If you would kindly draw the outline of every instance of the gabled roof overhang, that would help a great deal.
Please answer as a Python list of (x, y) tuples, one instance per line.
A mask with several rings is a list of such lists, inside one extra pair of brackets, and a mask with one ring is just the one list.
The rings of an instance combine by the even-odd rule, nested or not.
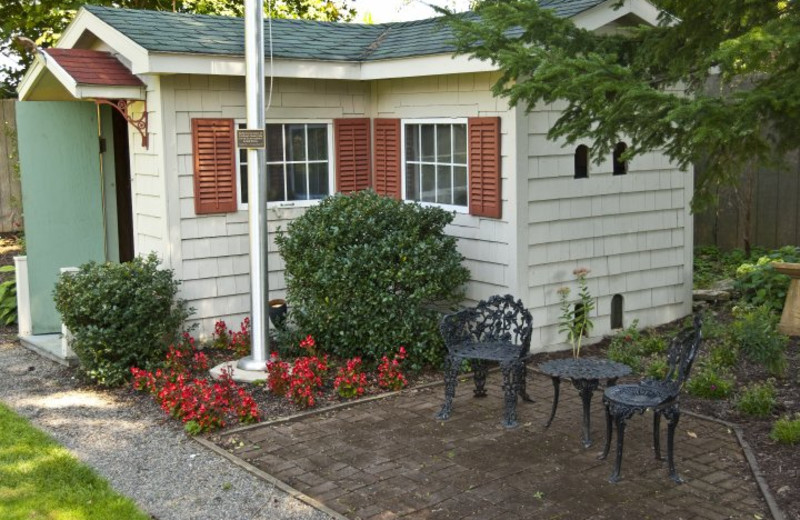
[[(131, 73), (138, 76), (180, 74), (245, 76), (244, 56), (212, 54), (150, 52), (89, 11), (81, 9), (58, 43), (58, 48), (97, 48), (110, 50)], [(402, 58), (366, 61), (338, 61), (276, 58), (271, 61), (268, 56), (264, 71), (277, 77), (311, 79), (330, 79), (364, 81), (448, 74), (474, 73), (496, 71), (497, 66), (487, 62), (449, 54), (435, 54)], [(135, 99), (144, 99), (144, 88), (83, 85), (71, 80), (57, 65), (47, 60), (31, 67), (23, 79), (20, 88), (20, 99), (26, 99), (44, 73), (48, 72), (58, 79), (76, 100), (96, 97)], [(571, 18), (577, 26), (589, 30), (596, 30), (613, 24), (617, 20), (633, 15), (644, 23), (658, 24), (658, 10), (646, 0), (608, 0)]]

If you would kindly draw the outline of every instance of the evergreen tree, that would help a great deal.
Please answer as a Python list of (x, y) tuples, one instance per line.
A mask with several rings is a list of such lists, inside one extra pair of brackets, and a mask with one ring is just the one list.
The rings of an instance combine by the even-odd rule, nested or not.
[(709, 203), (717, 185), (735, 185), (744, 166), (765, 162), (800, 145), (800, 11), (797, 0), (653, 0), (661, 12), (658, 25), (631, 26), (612, 33), (587, 31), (576, 27), (571, 20), (558, 18), (548, 7), (549, 0), (483, 0), (476, 5), (477, 18), (450, 14), (446, 21), (454, 30), (457, 52), (499, 65), (502, 75), (494, 86), (494, 93), (530, 110), (540, 103), (566, 101), (566, 107), (548, 136), (565, 139), (568, 143), (588, 139), (592, 141), (591, 154), (596, 161), (608, 156), (620, 139), (630, 143), (624, 159), (659, 149), (682, 168), (703, 161), (706, 173), (698, 184), (694, 202), (695, 210)]

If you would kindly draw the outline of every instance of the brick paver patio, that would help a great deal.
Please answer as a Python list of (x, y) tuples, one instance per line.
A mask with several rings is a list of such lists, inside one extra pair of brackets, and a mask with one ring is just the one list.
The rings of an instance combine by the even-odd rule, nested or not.
[[(621, 482), (615, 485), (607, 481), (613, 467), (614, 445), (607, 461), (596, 460), (604, 441), (605, 429), (599, 389), (593, 401), (592, 426), (593, 446), (585, 450), (580, 443), (581, 404), (576, 391), (569, 383), (562, 384), (558, 413), (551, 427), (544, 429), (552, 398), (550, 378), (529, 370), (528, 390), (537, 402), (518, 404), (519, 429), (505, 430), (500, 424), (502, 409), (499, 373), (491, 373), (487, 382), (488, 398), (472, 399), (471, 380), (459, 383), (452, 418), (444, 423), (432, 418), (441, 405), (443, 386), (437, 386), (404, 392), (390, 397), (281, 422), (227, 432), (215, 441), (241, 459), (350, 519), (445, 519), (638, 519), (655, 518), (690, 519), (771, 519), (769, 508), (756, 483), (734, 432), (725, 425), (683, 414), (676, 435), (676, 466), (687, 482), (677, 486), (667, 477), (666, 464), (655, 460), (651, 449), (651, 415), (632, 417), (627, 426)], [(661, 448), (666, 446), (664, 423)]]

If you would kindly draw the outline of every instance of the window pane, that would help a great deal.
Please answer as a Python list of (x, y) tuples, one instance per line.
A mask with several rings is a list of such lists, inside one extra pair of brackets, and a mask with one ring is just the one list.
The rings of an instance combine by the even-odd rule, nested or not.
[(286, 201), (284, 186), (284, 167), (281, 163), (277, 165), (267, 165), (268, 191), (268, 201)]
[(451, 125), (437, 125), (436, 129), (437, 143), (437, 158), (438, 162), (444, 162), (448, 163), (451, 162)]
[(467, 164), (467, 148), (466, 125), (462, 124), (452, 125), (453, 137), (453, 163), (463, 164)]
[(286, 151), (287, 161), (302, 161), (306, 159), (305, 148), (305, 124), (285, 124), (286, 134)]
[(431, 165), (422, 165), (422, 180), (421, 191), (422, 191), (420, 200), (426, 202), (435, 202), (436, 193), (435, 192), (435, 166)]
[(241, 193), (240, 202), (245, 205), (248, 201), (248, 174), (246, 165), (240, 165), (240, 191)]
[(328, 163), (315, 163), (309, 165), (309, 198), (315, 200), (321, 199), (328, 195), (329, 191), (328, 184)]
[(268, 124), (266, 127), (266, 136), (267, 140), (266, 144), (267, 148), (266, 150), (267, 162), (282, 162), (284, 157), (282, 131), (282, 125), (278, 124)]
[(452, 187), (451, 170), (451, 166), (441, 166), (437, 166), (437, 177), (436, 202), (443, 204), (452, 204), (452, 196), (453, 192)]
[(467, 168), (465, 167), (456, 166), (454, 169), (454, 199), (453, 203), (456, 205), (466, 206), (468, 201), (467, 198)]
[(287, 164), (287, 177), (288, 187), (287, 200), (308, 200), (308, 195), (306, 183), (306, 164)]
[(419, 125), (405, 125), (405, 146), (406, 160), (411, 161), (419, 161)]
[(416, 164), (407, 164), (406, 169), (406, 192), (405, 199), (417, 201), (420, 199), (420, 189), (419, 179), (420, 167)]
[(327, 125), (321, 124), (312, 124), (307, 125), (308, 145), (308, 160), (328, 160), (328, 154)]
[(432, 162), (435, 160), (434, 146), (435, 130), (435, 125), (427, 124), (421, 126), (421, 136), (422, 140), (421, 147), (422, 147), (421, 154), (421, 161)]

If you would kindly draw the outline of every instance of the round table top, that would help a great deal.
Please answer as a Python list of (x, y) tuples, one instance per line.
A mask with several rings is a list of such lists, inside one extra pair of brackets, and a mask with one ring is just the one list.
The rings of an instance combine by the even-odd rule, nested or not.
[(606, 359), (590, 357), (584, 358), (565, 358), (548, 361), (538, 366), (540, 371), (552, 377), (566, 378), (571, 379), (613, 379), (625, 376), (631, 373), (631, 368), (627, 365)]

